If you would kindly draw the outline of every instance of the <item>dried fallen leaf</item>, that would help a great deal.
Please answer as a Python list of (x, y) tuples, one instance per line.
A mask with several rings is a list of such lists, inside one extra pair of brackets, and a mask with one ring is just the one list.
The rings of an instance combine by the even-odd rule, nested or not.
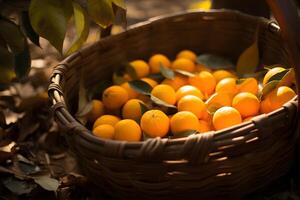
[(59, 181), (55, 179), (51, 178), (47, 176), (37, 176), (39, 177), (34, 177), (34, 181), (39, 185), (46, 190), (51, 191), (56, 191), (58, 189), (59, 185)]

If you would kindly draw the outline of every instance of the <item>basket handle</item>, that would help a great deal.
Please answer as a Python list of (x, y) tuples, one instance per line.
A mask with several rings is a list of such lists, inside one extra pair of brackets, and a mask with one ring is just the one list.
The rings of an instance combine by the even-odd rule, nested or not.
[[(266, 0), (275, 18), (278, 22), (282, 32), (283, 37), (287, 44), (288, 50), (289, 48), (291, 60), (295, 71), (297, 90), (297, 94), (300, 95), (300, 58), (299, 60), (300, 52), (300, 37), (299, 39), (300, 31), (300, 20), (298, 14), (297, 6), (295, 4), (293, 0)], [(298, 101), (298, 111), (300, 105), (300, 101)]]

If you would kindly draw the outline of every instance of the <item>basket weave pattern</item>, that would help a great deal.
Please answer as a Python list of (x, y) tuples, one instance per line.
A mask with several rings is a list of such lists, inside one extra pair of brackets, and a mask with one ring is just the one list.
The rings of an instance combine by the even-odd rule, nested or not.
[(91, 181), (112, 195), (125, 199), (140, 197), (144, 199), (157, 199), (210, 198), (223, 197), (238, 198), (266, 185), (286, 173), (292, 164), (294, 159), (295, 133), (294, 128), (297, 116), (297, 99), (292, 100), (279, 109), (271, 113), (258, 116), (251, 121), (222, 130), (205, 133), (178, 139), (156, 138), (140, 142), (131, 142), (104, 140), (95, 137), (72, 116), (77, 109), (78, 99), (79, 77), (83, 75), (86, 88), (91, 88), (102, 80), (109, 79), (119, 63), (139, 58), (148, 59), (152, 53), (163, 53), (173, 58), (180, 49), (190, 49), (198, 53), (211, 53), (224, 56), (236, 61), (241, 52), (253, 42), (253, 35), (259, 25), (259, 40), (260, 58), (263, 64), (269, 65), (279, 63), (290, 67), (289, 54), (280, 35), (280, 31), (277, 25), (261, 18), (253, 17), (237, 12), (223, 10), (207, 12), (195, 11), (157, 18), (133, 26), (129, 30), (117, 35), (108, 37), (69, 56), (56, 67), (53, 73), (48, 91), (53, 104), (53, 111), (57, 121), (66, 136), (71, 148), (75, 153), (82, 168)]

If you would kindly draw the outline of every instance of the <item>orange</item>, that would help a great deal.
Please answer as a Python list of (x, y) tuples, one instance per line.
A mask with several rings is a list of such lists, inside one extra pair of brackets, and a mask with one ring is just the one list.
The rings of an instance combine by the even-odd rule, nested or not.
[(138, 98), (136, 97), (140, 94), (139, 93), (135, 91), (135, 90), (131, 88), (128, 82), (125, 82), (120, 85), (120, 86), (126, 90), (128, 94), (128, 99), (131, 99)]
[(257, 115), (259, 111), (260, 105), (260, 103), (257, 97), (251, 93), (247, 92), (243, 92), (238, 94), (233, 98), (232, 104), (232, 108), (233, 107), (238, 110), (242, 117), (245, 118), (251, 116)]
[(260, 112), (263, 113), (267, 114), (268, 113), (272, 111), (271, 103), (270, 102), (268, 94), (267, 96), (262, 102), (261, 100), (260, 108)]
[(204, 97), (201, 91), (195, 87), (190, 85), (186, 85), (181, 87), (176, 91), (176, 100), (178, 101), (183, 97), (187, 95), (193, 95), (200, 98), (201, 99), (205, 98)]
[(243, 83), (237, 85), (239, 92), (249, 92), (255, 95), (257, 95), (259, 88), (257, 80), (254, 78), (248, 78), (246, 79), (242, 82)]
[(171, 62), (170, 61), (165, 55), (161, 54), (156, 54), (151, 57), (150, 56), (149, 63), (151, 73), (160, 73), (160, 66), (163, 65), (164, 67), (168, 67), (168, 69), (171, 65)]
[(88, 121), (94, 122), (97, 118), (104, 114), (104, 106), (102, 102), (103, 101), (97, 100), (92, 100), (92, 107), (88, 114), (87, 113), (87, 117)]
[(169, 130), (169, 118), (166, 114), (159, 110), (150, 110), (146, 112), (142, 116), (140, 124), (142, 129), (148, 136), (153, 137), (162, 137), (166, 136)]
[(197, 64), (196, 67), (196, 71), (199, 72), (206, 71), (212, 73), (212, 70), (206, 66), (202, 64)]
[(207, 98), (214, 92), (216, 85), (216, 81), (212, 74), (211, 73), (206, 71), (202, 71), (197, 75), (193, 77), (189, 77), (189, 79), (188, 80), (191, 85), (196, 87), (201, 90), (201, 91), (204, 95), (206, 99)]
[(296, 96), (296, 93), (290, 88), (286, 86), (282, 86), (273, 90), (270, 94), (269, 99), (271, 106), (272, 111), (277, 109), (281, 107), (287, 102), (292, 99)]
[(172, 63), (171, 68), (175, 70), (176, 70), (176, 69), (185, 71), (190, 72), (194, 72), (196, 68), (196, 67), (193, 61), (190, 60), (186, 58), (178, 58)]
[(132, 78), (129, 74), (125, 73), (123, 76), (123, 79), (126, 81), (131, 81), (132, 79)]
[(105, 106), (106, 107), (110, 109), (117, 109), (121, 107), (128, 99), (129, 97), (128, 93), (123, 87), (119, 86), (111, 86), (104, 90), (102, 97), (103, 103)]
[(136, 99), (132, 99), (128, 101), (127, 101), (123, 107), (122, 110), (122, 115), (123, 119), (132, 119), (136, 121), (139, 121), (142, 115), (141, 104), (146, 105), (140, 100)]
[(181, 87), (188, 84), (187, 78), (183, 76), (179, 75), (175, 75), (174, 79), (164, 79), (162, 82), (162, 84), (166, 84), (172, 86), (175, 91), (179, 89)]
[(176, 95), (175, 91), (171, 86), (163, 84), (159, 84), (152, 89), (151, 94), (152, 95), (169, 104), (170, 104), (174, 105), (176, 102)]
[(112, 115), (103, 115), (100, 117), (94, 122), (93, 129), (100, 125), (107, 124), (114, 126), (119, 120), (120, 122), (120, 118), (116, 116)]
[(226, 78), (236, 78), (236, 76), (232, 73), (226, 70), (217, 70), (212, 73), (212, 74), (214, 77), (217, 83), (223, 79)]
[(173, 115), (171, 118), (170, 124), (172, 133), (175, 135), (179, 135), (185, 131), (194, 130), (198, 131), (199, 129), (199, 123), (198, 119), (192, 112), (186, 111), (180, 111)]
[(135, 72), (136, 72), (137, 78), (141, 78), (149, 75), (150, 70), (149, 66), (145, 61), (141, 60), (135, 60), (131, 62), (130, 61), (130, 65), (134, 68)]
[(157, 81), (154, 80), (150, 78), (142, 78), (141, 80), (149, 84), (152, 88), (156, 86), (158, 84)]
[(194, 62), (196, 61), (197, 57), (197, 56), (193, 51), (189, 50), (184, 50), (180, 51), (177, 55), (176, 58), (185, 58), (190, 60)]
[(113, 139), (114, 137), (115, 132), (115, 128), (111, 125), (107, 124), (103, 124), (98, 126), (92, 131), (95, 136), (102, 138), (109, 139)]
[(202, 133), (206, 132), (211, 131), (211, 127), (209, 123), (207, 121), (203, 120), (199, 120), (199, 129), (198, 129), (200, 133)]
[(253, 116), (249, 116), (251, 117), (244, 118), (243, 121), (243, 122), (247, 122), (252, 120)]
[(220, 130), (231, 126), (236, 125), (242, 122), (242, 119), (240, 113), (235, 108), (227, 106), (226, 106), (219, 109), (214, 113), (213, 118), (213, 125), (216, 130)]
[(281, 67), (275, 67), (271, 69), (265, 74), (263, 81), (263, 85), (267, 84), (267, 83), (271, 77), (278, 73), (279, 73), (285, 70), (285, 68)]
[(206, 112), (206, 107), (203, 101), (199, 98), (195, 96), (191, 95), (189, 95), (182, 97), (178, 102), (178, 111), (189, 111), (196, 115), (198, 119), (202, 118), (204, 115), (205, 110)]
[(131, 119), (124, 119), (120, 121), (115, 125), (115, 134), (114, 139), (118, 140), (127, 141), (140, 141), (142, 136), (141, 128), (140, 127), (138, 123)]
[(238, 94), (238, 88), (236, 83), (236, 79), (234, 78), (225, 78), (223, 79), (219, 82), (218, 83), (216, 86), (216, 92), (220, 93), (224, 93), (224, 92), (233, 94), (234, 96), (237, 92)]
[(221, 106), (219, 107), (226, 106), (231, 106), (232, 102), (233, 96), (231, 93), (227, 93), (223, 92), (225, 93), (215, 93), (208, 98), (210, 99), (207, 99), (205, 103), (208, 106), (206, 107), (213, 106)]

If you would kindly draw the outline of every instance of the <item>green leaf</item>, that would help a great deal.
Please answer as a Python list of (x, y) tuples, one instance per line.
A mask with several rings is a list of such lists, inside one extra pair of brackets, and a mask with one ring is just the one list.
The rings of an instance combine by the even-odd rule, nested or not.
[(275, 89), (280, 81), (278, 80), (274, 80), (270, 82), (269, 82), (264, 86), (260, 95), (259, 96), (259, 97), (262, 101), (266, 96), (268, 94), (274, 89)]
[(15, 53), (21, 52), (24, 50), (25, 38), (20, 29), (19, 26), (18, 26), (13, 22), (4, 18), (0, 18), (0, 28), (1, 26), (0, 32), (0, 36), (4, 42), (8, 45), (12, 52)]
[(267, 83), (272, 82), (270, 81), (278, 80), (278, 81), (282, 80), (285, 75), (291, 70), (287, 69), (283, 71), (275, 74), (272, 76), (270, 78)]
[(278, 84), (278, 87), (283, 86), (287, 86), (289, 87), (293, 85), (294, 82), (295, 84), (295, 72), (293, 68), (290, 68), (289, 70), (280, 81)]
[(176, 69), (174, 71), (179, 74), (184, 75), (182, 76), (192, 77), (196, 76), (196, 75), (190, 72), (182, 70)]
[(18, 53), (17, 52), (14, 56), (15, 73), (16, 71), (17, 78), (24, 78), (29, 73), (31, 64), (31, 59), (28, 45), (26, 42), (24, 50), (22, 52)]
[(150, 109), (145, 105), (145, 104), (140, 102), (139, 104), (140, 104), (141, 113), (142, 115)]
[(150, 74), (146, 77), (156, 80), (157, 82), (161, 82), (164, 78), (164, 76), (160, 73), (156, 73), (158, 74)]
[(246, 79), (244, 78), (240, 78), (242, 79), (236, 79), (236, 84), (239, 85), (243, 83)]
[(119, 7), (124, 9), (125, 10), (126, 9), (126, 5), (124, 1), (125, 0), (112, 0), (113, 4), (114, 4)]
[(72, 9), (72, 5), (70, 0), (32, 0), (30, 4), (29, 11), (29, 15), (31, 24), (35, 32), (36, 32), (42, 37), (46, 39), (60, 52), (62, 52), (63, 43), (66, 31), (67, 24), (69, 19), (71, 15), (70, 9)]
[(161, 62), (160, 67), (160, 71), (163, 76), (168, 79), (174, 79), (175, 75), (174, 71), (169, 68), (165, 67)]
[(21, 19), (20, 24), (21, 28), (25, 34), (31, 41), (32, 42), (38, 46), (40, 46), (39, 40), (39, 36), (34, 30), (31, 25), (29, 17), (29, 13), (26, 11), (25, 11), (21, 13)]
[(87, 6), (89, 14), (94, 21), (99, 25), (104, 28), (105, 28), (113, 23), (114, 19), (114, 14), (112, 6), (112, 2), (109, 0), (88, 0), (88, 6)]
[(132, 65), (129, 63), (124, 64), (125, 66), (125, 72), (129, 74), (129, 76), (133, 79), (138, 79), (137, 73), (136, 72)]
[(37, 176), (39, 177), (34, 177), (34, 179), (35, 183), (36, 183), (46, 190), (51, 191), (55, 191), (57, 190), (59, 185), (59, 181), (55, 179), (51, 178), (47, 176)]
[(172, 113), (173, 114), (177, 112), (177, 107), (173, 105), (169, 104), (162, 100), (152, 95), (151, 94), (150, 98), (153, 103), (159, 106), (164, 107), (168, 109), (166, 112), (170, 113), (170, 114)]
[(0, 69), (2, 68), (6, 68), (13, 69), (14, 63), (14, 58), (12, 53), (5, 47), (1, 45), (0, 46)]
[(199, 56), (198, 56), (196, 61), (198, 64), (202, 64), (212, 69), (232, 69), (234, 68), (234, 64), (229, 60), (223, 57), (210, 54), (203, 54)]
[(207, 108), (209, 114), (212, 115), (220, 108), (222, 107), (222, 105), (217, 103), (212, 103), (214, 104), (210, 104)]
[(244, 50), (240, 56), (239, 57), (237, 63), (236, 70), (239, 76), (240, 75), (247, 74), (251, 73), (250, 74), (255, 72), (257, 67), (259, 63), (259, 52), (257, 39), (258, 37), (258, 28), (255, 34), (255, 39), (254, 43)]
[(66, 54), (68, 55), (74, 52), (80, 48), (84, 43), (88, 37), (89, 33), (89, 22), (88, 17), (86, 12), (79, 4), (74, 2), (73, 4), (74, 14), (74, 19), (75, 23), (76, 31), (77, 36), (75, 41), (69, 49)]
[(138, 92), (142, 94), (149, 95), (150, 95), (152, 88), (149, 84), (141, 80), (132, 80), (134, 81), (130, 81), (128, 82), (131, 88)]

